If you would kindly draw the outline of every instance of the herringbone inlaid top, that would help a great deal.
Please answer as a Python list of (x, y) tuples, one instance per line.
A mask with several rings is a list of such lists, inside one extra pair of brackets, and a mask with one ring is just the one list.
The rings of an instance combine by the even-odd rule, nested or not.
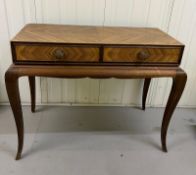
[(60, 25), (36, 24), (27, 24), (12, 41), (17, 42), (40, 42), (49, 43), (47, 42), (54, 43), (66, 43), (73, 44), (71, 43), (78, 44), (76, 43), (83, 44), (114, 44), (135, 45), (162, 45), (166, 46), (171, 45), (182, 45), (182, 44), (170, 36), (158, 29), (154, 28), (142, 28), (120, 27), (104, 27), (82, 26)]

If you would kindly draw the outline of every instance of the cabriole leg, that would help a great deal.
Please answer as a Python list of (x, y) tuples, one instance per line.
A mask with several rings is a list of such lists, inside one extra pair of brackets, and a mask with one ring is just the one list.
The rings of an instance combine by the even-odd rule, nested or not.
[(173, 113), (180, 99), (182, 94), (187, 80), (187, 76), (185, 72), (181, 70), (182, 71), (177, 72), (176, 76), (173, 78), (173, 82), (172, 87), (168, 101), (166, 107), (164, 114), (162, 123), (161, 134), (162, 150), (165, 152), (167, 152), (167, 147), (166, 140), (168, 127)]
[(5, 77), (6, 88), (7, 90), (8, 96), (10, 103), (14, 116), (16, 124), (18, 137), (18, 149), (16, 157), (16, 160), (19, 160), (21, 157), (22, 152), (23, 148), (24, 134), (24, 128), (22, 112), (20, 96), (19, 92), (18, 79), (19, 78), (16, 74), (12, 72), (11, 68), (6, 72)]

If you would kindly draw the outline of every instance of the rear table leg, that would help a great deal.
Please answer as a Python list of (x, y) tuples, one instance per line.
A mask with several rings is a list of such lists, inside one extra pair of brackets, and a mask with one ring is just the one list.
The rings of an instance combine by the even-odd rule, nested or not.
[(30, 90), (31, 100), (31, 111), (34, 112), (35, 112), (35, 101), (36, 95), (35, 80), (35, 76), (30, 76), (28, 77), (29, 81)]
[(142, 109), (145, 110), (146, 106), (146, 100), (149, 88), (151, 80), (151, 78), (145, 78), (144, 83), (143, 91), (142, 100)]

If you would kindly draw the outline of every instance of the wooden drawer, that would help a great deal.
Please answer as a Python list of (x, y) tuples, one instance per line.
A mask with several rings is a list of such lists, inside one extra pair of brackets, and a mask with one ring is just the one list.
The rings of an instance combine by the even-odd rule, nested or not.
[(15, 51), (16, 61), (31, 61), (48, 62), (46, 61), (53, 62), (98, 62), (99, 60), (99, 49), (98, 47), (82, 46), (83, 47), (77, 46), (62, 46), (34, 45), (16, 45), (15, 47)]
[(182, 52), (183, 48), (181, 47), (150, 47), (146, 46), (148, 47), (105, 47), (104, 50), (104, 54), (103, 58), (104, 62), (119, 62), (146, 63), (174, 63), (178, 64), (180, 61), (182, 54)]

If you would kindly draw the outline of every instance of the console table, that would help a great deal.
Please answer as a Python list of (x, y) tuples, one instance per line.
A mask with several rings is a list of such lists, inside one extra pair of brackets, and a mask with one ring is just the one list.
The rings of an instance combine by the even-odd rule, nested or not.
[(184, 49), (184, 45), (165, 33), (158, 29), (152, 28), (107, 27), (80, 26), (62, 25), (36, 24), (28, 24), (21, 30), (11, 42), (11, 46), (13, 58), (13, 63), (8, 69), (5, 75), (5, 79), (7, 91), (10, 103), (14, 116), (17, 128), (18, 138), (18, 148), (16, 160), (20, 159), (22, 154), (24, 135), (23, 119), (18, 82), (19, 77), (28, 76), (29, 80), (31, 96), (31, 111), (35, 112), (35, 76), (48, 77), (71, 78), (82, 78), (86, 77), (93, 78), (109, 78), (130, 79), (132, 78), (137, 79), (141, 78), (145, 79), (143, 88), (142, 107), (144, 109), (151, 78), (165, 77), (169, 77), (173, 79), (172, 87), (163, 118), (161, 132), (161, 141), (163, 151), (167, 152), (166, 139), (168, 127), (172, 115), (184, 89), (186, 83), (187, 77), (186, 73), (179, 67)]

